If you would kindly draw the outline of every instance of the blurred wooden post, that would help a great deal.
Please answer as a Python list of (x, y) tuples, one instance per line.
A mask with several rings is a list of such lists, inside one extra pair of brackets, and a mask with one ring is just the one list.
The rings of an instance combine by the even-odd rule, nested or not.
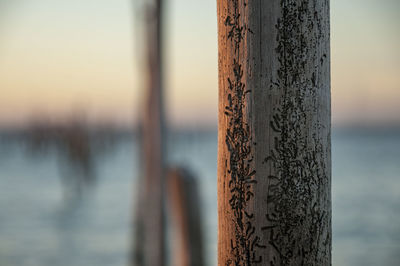
[(235, 0), (217, 0), (218, 16), (219, 62), (218, 201), (219, 228), (218, 237), (218, 265), (331, 265), (331, 166), (330, 133), (330, 73), (329, 0), (281, 0), (259, 1)]
[(165, 262), (165, 222), (163, 202), (164, 202), (164, 179), (165, 175), (164, 140), (163, 80), (162, 71), (162, 0), (153, 0), (146, 4), (146, 20), (145, 24), (147, 37), (147, 65), (148, 69), (146, 99), (143, 121), (142, 147), (144, 168), (143, 170), (144, 180), (139, 185), (144, 186), (139, 193), (144, 193), (139, 198), (140, 205), (137, 206), (138, 210), (136, 213), (142, 217), (136, 217), (137, 226), (136, 230), (135, 251), (133, 264), (137, 265), (154, 266), (162, 266)]
[(180, 266), (204, 266), (203, 255), (202, 227), (201, 218), (200, 201), (197, 183), (187, 170), (180, 168), (170, 169), (168, 173), (168, 197), (172, 211), (171, 216), (173, 216), (174, 226), (176, 230), (179, 241), (179, 245), (175, 248), (173, 265)]

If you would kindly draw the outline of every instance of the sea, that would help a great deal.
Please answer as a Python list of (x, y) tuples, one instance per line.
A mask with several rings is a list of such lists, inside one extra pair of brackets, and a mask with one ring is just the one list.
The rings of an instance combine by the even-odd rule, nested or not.
[[(92, 266), (128, 266), (133, 240), (133, 216), (135, 212), (140, 166), (139, 144), (135, 138), (124, 138), (116, 143), (111, 151), (95, 159), (96, 180), (82, 192), (77, 200), (68, 199), (65, 187), (65, 173), (62, 169), (63, 160), (57, 150), (51, 150), (39, 155), (28, 152), (25, 146), (4, 141), (0, 143), (0, 266)], [(332, 264), (339, 266), (400, 266), (400, 130), (388, 129), (334, 128), (332, 136), (332, 209), (333, 235)], [(192, 130), (170, 133), (167, 144), (167, 161), (170, 166), (183, 166), (190, 170), (197, 180), (201, 201), (201, 213), (203, 225), (206, 265), (217, 265), (217, 191), (216, 187), (217, 159), (217, 131)]]

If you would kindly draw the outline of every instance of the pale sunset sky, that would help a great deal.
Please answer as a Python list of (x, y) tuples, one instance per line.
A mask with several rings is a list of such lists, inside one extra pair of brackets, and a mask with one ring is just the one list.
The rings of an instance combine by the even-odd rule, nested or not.
[[(43, 115), (58, 119), (72, 116), (76, 110), (83, 111), (91, 121), (111, 121), (125, 125), (134, 124), (140, 115), (144, 71), (143, 42), (137, 17), (141, 15), (140, 9), (133, 12), (133, 1), (127, 0), (0, 0), (0, 126), (19, 125), (36, 116)], [(334, 125), (400, 125), (400, 0), (331, 0), (331, 51), (332, 73), (332, 119)], [(167, 118), (173, 125), (192, 126), (217, 125), (217, 29), (215, 0), (168, 0), (166, 9), (165, 68)]]

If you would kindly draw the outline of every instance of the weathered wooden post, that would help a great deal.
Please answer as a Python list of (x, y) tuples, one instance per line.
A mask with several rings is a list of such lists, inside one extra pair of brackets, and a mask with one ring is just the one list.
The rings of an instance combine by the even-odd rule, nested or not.
[(330, 134), (330, 91), (329, 0), (280, 0), (258, 1), (236, 0), (217, 0), (218, 13), (219, 59), (218, 207), (219, 222), (218, 243), (218, 265), (331, 265), (331, 167)]

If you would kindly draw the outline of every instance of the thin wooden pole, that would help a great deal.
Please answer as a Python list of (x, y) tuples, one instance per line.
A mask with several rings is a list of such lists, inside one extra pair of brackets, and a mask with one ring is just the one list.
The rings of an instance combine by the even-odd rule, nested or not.
[(331, 167), (330, 134), (330, 59), (329, 36), (329, 0), (281, 0), (259, 1), (235, 0), (217, 0), (218, 14), (219, 58), (218, 201), (218, 265), (331, 265)]
[(195, 178), (190, 174), (188, 170), (181, 168), (174, 168), (169, 170), (168, 175), (168, 199), (172, 210), (171, 215), (173, 219), (177, 239), (179, 240), (179, 245), (175, 247), (173, 266), (204, 266), (203, 250), (202, 219), (201, 215), (199, 189)]
[(143, 204), (145, 218), (144, 231), (144, 265), (149, 266), (160, 266), (164, 265), (165, 259), (165, 231), (165, 219), (163, 211), (164, 193), (165, 160), (164, 155), (164, 121), (163, 98), (162, 56), (162, 0), (155, 0), (147, 6), (148, 17), (146, 22), (147, 28), (148, 70), (148, 85), (143, 124), (143, 139), (145, 188), (145, 199)]

